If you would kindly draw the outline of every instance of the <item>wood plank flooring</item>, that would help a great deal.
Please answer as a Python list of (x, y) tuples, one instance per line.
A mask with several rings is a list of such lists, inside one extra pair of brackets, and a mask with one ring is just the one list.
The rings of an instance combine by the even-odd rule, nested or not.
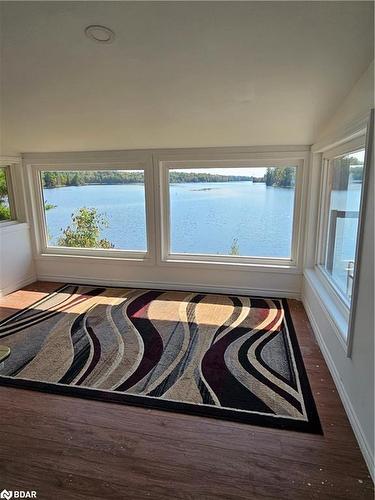
[[(250, 499), (373, 499), (373, 485), (331, 377), (315, 340), (302, 305), (299, 301), (289, 300), (290, 308), (324, 431), (322, 436), (252, 426), (230, 422), (47, 394), (11, 388), (0, 387), (0, 490), (36, 490), (38, 499)], [(36, 301), (60, 285), (54, 283), (37, 282), (0, 300), (0, 318), (4, 318)]]

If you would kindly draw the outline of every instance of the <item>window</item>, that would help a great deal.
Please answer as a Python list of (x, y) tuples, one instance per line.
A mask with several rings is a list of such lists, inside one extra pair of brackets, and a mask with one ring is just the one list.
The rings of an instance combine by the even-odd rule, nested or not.
[[(33, 213), (36, 251), (42, 258), (51, 259), (48, 254), (95, 258), (101, 257), (143, 261), (147, 264), (167, 265), (171, 262), (181, 262), (182, 267), (225, 264), (230, 268), (261, 266), (268, 272), (277, 267), (277, 273), (300, 272), (303, 253), (301, 225), (304, 215), (302, 196), (305, 175), (303, 166), (308, 156), (308, 151), (257, 152), (223, 148), (223, 150), (175, 151), (123, 151), (105, 152), (26, 155), (24, 162), (28, 182), (27, 187)], [(199, 158), (185, 157), (191, 154), (198, 154)]]
[(173, 164), (166, 167), (166, 179), (168, 207), (165, 216), (167, 220), (167, 252), (169, 258), (193, 258), (199, 260), (245, 261), (250, 259), (283, 260), (290, 262), (295, 256), (295, 247), (294, 242), (297, 181), (297, 165), (287, 164), (280, 166), (230, 166), (223, 168), (212, 162), (209, 168), (202, 167), (190, 168), (184, 164), (183, 168), (175, 168)]
[(359, 222), (361, 201), (363, 186), (365, 149), (360, 149), (349, 151), (335, 157), (326, 156), (326, 183), (328, 187), (326, 197), (324, 245), (322, 257), (322, 266), (331, 283), (349, 305), (351, 299), (354, 275)]
[(39, 171), (42, 188), (46, 246), (50, 248), (57, 247), (72, 247), (99, 250), (123, 250), (133, 252), (147, 252), (146, 217), (144, 170), (88, 170), (45, 170)]
[(15, 219), (14, 209), (13, 208), (10, 175), (9, 167), (0, 167), (0, 222), (9, 221)]

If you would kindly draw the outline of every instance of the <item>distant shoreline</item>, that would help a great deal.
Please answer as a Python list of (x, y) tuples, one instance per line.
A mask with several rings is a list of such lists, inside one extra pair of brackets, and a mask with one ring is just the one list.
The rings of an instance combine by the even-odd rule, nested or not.
[[(246, 179), (214, 180), (202, 180), (196, 181), (192, 180), (176, 181), (171, 181), (168, 183), (172, 185), (185, 184), (213, 184), (224, 183), (243, 182), (260, 183), (264, 184), (264, 181), (258, 181), (254, 182), (250, 177), (250, 179)], [(48, 186), (44, 186), (43, 189), (54, 189), (68, 187), (82, 187), (104, 185), (116, 186), (131, 185), (144, 185), (144, 182), (123, 182), (119, 183), (103, 182), (98, 183), (86, 183), (75, 185), (71, 185), (63, 184), (65, 185)]]
[[(95, 185), (117, 185), (140, 184), (144, 183), (144, 171), (99, 171), (46, 171), (42, 173), (42, 177), (43, 187), (48, 188)], [(260, 181), (264, 179), (246, 175), (222, 175), (205, 172), (187, 172), (179, 170), (171, 170), (169, 173), (169, 179), (170, 183), (208, 183), (254, 181)]]

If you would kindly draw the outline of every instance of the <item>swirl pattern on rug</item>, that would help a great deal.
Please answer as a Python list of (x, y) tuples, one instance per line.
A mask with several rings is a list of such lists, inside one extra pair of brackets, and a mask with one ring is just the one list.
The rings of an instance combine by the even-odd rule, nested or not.
[(66, 285), (35, 304), (0, 323), (0, 345), (11, 347), (11, 354), (0, 368), (0, 383), (3, 384), (151, 407), (311, 432), (321, 432), (320, 424), (302, 360), (286, 300), (241, 296), (172, 291), (115, 288), (75, 285)]

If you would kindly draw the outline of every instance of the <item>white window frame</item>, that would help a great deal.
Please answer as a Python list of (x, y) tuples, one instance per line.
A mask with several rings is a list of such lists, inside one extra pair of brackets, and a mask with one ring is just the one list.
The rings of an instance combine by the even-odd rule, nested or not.
[[(159, 267), (166, 266), (172, 270), (176, 268), (238, 271), (242, 270), (277, 274), (302, 275), (302, 267), (304, 244), (306, 198), (310, 150), (308, 146), (266, 146), (258, 147), (190, 148), (186, 149), (132, 150), (51, 153), (24, 153), (22, 160), (22, 168), (26, 191), (25, 196), (28, 218), (31, 228), (34, 259), (43, 261), (64, 259), (85, 261), (95, 259), (98, 264), (109, 264), (114, 261), (123, 262), (130, 266), (146, 265)], [(294, 208), (293, 249), (293, 259), (270, 259), (220, 256), (208, 261), (207, 256), (203, 254), (201, 261), (186, 255), (181, 261), (173, 255), (171, 259), (165, 254), (166, 244), (164, 237), (166, 233), (165, 201), (167, 190), (163, 179), (164, 163), (170, 161), (195, 162), (201, 166), (213, 162), (217, 168), (221, 161), (231, 167), (239, 165), (248, 166), (297, 166), (296, 195)], [(87, 168), (94, 170), (111, 169), (145, 169), (146, 216), (148, 249), (146, 253), (123, 250), (86, 249), (59, 247), (55, 249), (46, 246), (44, 222), (44, 208), (40, 182), (40, 172), (49, 169), (62, 171), (70, 169), (75, 171)]]
[[(320, 296), (325, 297), (321, 307), (325, 308), (330, 320), (334, 326), (334, 331), (340, 344), (348, 357), (351, 357), (353, 338), (353, 330), (357, 301), (359, 268), (360, 264), (358, 256), (361, 252), (364, 228), (364, 215), (366, 207), (368, 186), (369, 171), (371, 167), (371, 157), (373, 145), (373, 110), (359, 117), (356, 121), (342, 129), (333, 135), (312, 146), (313, 159), (312, 164), (319, 161), (320, 179), (320, 188), (318, 183), (316, 188), (319, 193), (317, 200), (317, 222), (315, 236), (315, 249), (308, 258), (312, 264), (313, 270), (305, 269), (305, 275)], [(325, 247), (324, 232), (325, 217), (327, 217), (327, 197), (326, 166), (324, 162), (327, 158), (340, 156), (365, 147), (364, 168), (356, 248), (352, 296), (349, 306), (347, 301), (332, 283), (329, 274), (324, 271), (322, 264)], [(309, 225), (313, 226), (313, 220), (309, 217)]]
[[(118, 259), (152, 264), (154, 262), (155, 246), (153, 217), (154, 195), (152, 161), (139, 159), (117, 161), (108, 156), (108, 162), (101, 151), (94, 162), (86, 160), (87, 155), (80, 153), (76, 153), (76, 160), (74, 153), (64, 155), (55, 163), (53, 156), (49, 161), (48, 156), (43, 162), (33, 163), (27, 163), (26, 168), (28, 173), (30, 192), (30, 201), (34, 217), (34, 241), (36, 253), (39, 257), (52, 256), (68, 256), (73, 257)], [(101, 249), (54, 246), (48, 245), (47, 230), (41, 176), (41, 172), (50, 171), (84, 171), (87, 170), (144, 170), (145, 207), (146, 229), (146, 237), (147, 247), (146, 251), (135, 251), (123, 249)], [(99, 161), (101, 156), (103, 160)]]
[[(232, 268), (234, 266), (247, 268), (252, 267), (260, 267), (264, 270), (268, 269), (293, 272), (301, 270), (303, 236), (304, 200), (307, 155), (299, 153), (292, 154), (280, 153), (246, 154), (248, 155), (234, 154), (228, 155), (208, 151), (201, 159), (195, 158), (189, 153), (173, 153), (169, 155), (156, 157), (160, 188), (161, 236), (161, 244), (160, 265), (167, 265), (175, 264), (192, 266), (197, 265), (207, 266), (211, 265)], [(279, 258), (198, 254), (179, 254), (170, 252), (170, 206), (169, 183), (169, 170), (174, 169), (210, 168), (273, 167), (289, 167), (294, 165), (297, 169), (296, 177), (292, 235), (291, 258)]]
[[(321, 189), (318, 228), (318, 234), (316, 252), (316, 269), (320, 279), (330, 294), (336, 306), (341, 311), (347, 323), (349, 320), (350, 312), (352, 300), (349, 300), (340, 289), (333, 278), (329, 274), (325, 268), (325, 264), (328, 234), (329, 212), (331, 175), (331, 164), (333, 160), (342, 156), (365, 148), (365, 134), (333, 148), (330, 148), (323, 152), (322, 161)], [(365, 168), (364, 164), (364, 173), (360, 204), (359, 223), (358, 228), (360, 225), (364, 194)], [(357, 267), (357, 254), (355, 257), (355, 268)], [(358, 229), (357, 238), (357, 243), (360, 236)]]

